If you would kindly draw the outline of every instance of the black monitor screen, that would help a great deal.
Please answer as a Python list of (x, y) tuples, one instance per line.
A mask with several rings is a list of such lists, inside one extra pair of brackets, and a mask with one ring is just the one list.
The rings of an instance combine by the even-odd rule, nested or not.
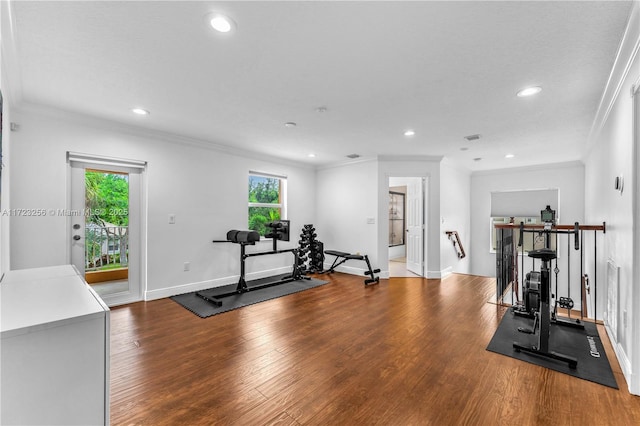
[(555, 222), (555, 216), (556, 212), (549, 207), (551, 206), (547, 206), (546, 209), (541, 211), (541, 218), (542, 222)]

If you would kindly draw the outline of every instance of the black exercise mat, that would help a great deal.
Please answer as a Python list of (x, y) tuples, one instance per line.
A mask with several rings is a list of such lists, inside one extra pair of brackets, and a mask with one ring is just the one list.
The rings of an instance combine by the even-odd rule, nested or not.
[[(326, 284), (328, 282), (310, 278), (281, 284), (227, 297), (221, 299), (223, 303), (222, 306), (218, 307), (196, 295), (196, 292), (192, 292), (174, 296), (171, 299), (200, 317), (204, 318), (246, 306), (291, 294), (306, 290)], [(202, 291), (229, 292), (233, 292), (236, 288), (238, 284), (233, 284)], [(273, 280), (272, 276), (261, 280), (247, 281), (248, 288)]]
[[(573, 376), (617, 389), (618, 387), (595, 324), (590, 322), (584, 322), (585, 330), (581, 329), (554, 324), (550, 324), (549, 350), (576, 358), (578, 361), (576, 369), (570, 369), (567, 363), (525, 352), (517, 352), (513, 347), (514, 342), (529, 346), (537, 343), (537, 335), (523, 333), (518, 331), (518, 327), (531, 328), (534, 320), (515, 315), (509, 310), (504, 316), (498, 328), (488, 346), (487, 350), (528, 362)], [(588, 335), (592, 340), (601, 357), (595, 357), (591, 355), (590, 341)]]

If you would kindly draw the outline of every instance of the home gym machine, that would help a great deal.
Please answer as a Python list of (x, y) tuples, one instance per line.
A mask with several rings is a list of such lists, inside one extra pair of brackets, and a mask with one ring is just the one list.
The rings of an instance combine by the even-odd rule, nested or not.
[[(244, 293), (303, 279), (311, 279), (303, 275), (299, 265), (298, 248), (278, 250), (277, 241), (289, 241), (289, 220), (279, 220), (266, 224), (272, 230), (264, 236), (267, 238), (271, 238), (273, 243), (272, 250), (263, 252), (246, 253), (246, 247), (250, 245), (255, 245), (256, 241), (260, 241), (260, 234), (255, 231), (247, 231), (231, 230), (227, 232), (227, 240), (213, 240), (212, 243), (232, 243), (240, 245), (240, 277), (235, 291), (223, 291), (217, 288), (195, 292), (197, 296), (219, 307), (223, 304), (222, 299)], [(278, 254), (281, 253), (292, 253), (294, 257), (293, 265), (291, 274), (286, 275), (278, 278), (274, 281), (248, 286), (245, 277), (245, 260), (250, 257)]]
[[(534, 292), (538, 295), (537, 310), (533, 313), (534, 319), (533, 327), (529, 330), (519, 326), (518, 331), (530, 334), (537, 334), (537, 345), (525, 345), (514, 341), (513, 348), (518, 352), (522, 351), (565, 362), (574, 370), (577, 365), (577, 359), (573, 357), (550, 350), (549, 346), (550, 328), (552, 321), (552, 316), (550, 308), (551, 291), (550, 268), (552, 259), (556, 259), (556, 252), (550, 248), (550, 238), (551, 234), (565, 233), (574, 235), (574, 247), (577, 251), (580, 247), (579, 234), (579, 225), (576, 221), (573, 231), (565, 231), (554, 229), (555, 223), (555, 211), (548, 206), (541, 213), (541, 219), (544, 225), (542, 230), (525, 230), (523, 222), (520, 226), (520, 246), (524, 239), (524, 232), (541, 232), (544, 237), (544, 248), (530, 250), (528, 256), (534, 259), (540, 259), (542, 264), (539, 273), (534, 276), (539, 279), (533, 280), (533, 273), (529, 273), (529, 287), (525, 290), (526, 294), (525, 298), (529, 300)], [(573, 301), (569, 298), (562, 298), (560, 303), (562, 307), (568, 308), (573, 307)], [(584, 328), (583, 324), (556, 320), (555, 323), (559, 325), (569, 325)], [(514, 314), (530, 315), (531, 312), (514, 308)], [(535, 281), (536, 286), (532, 285)]]
[[(551, 232), (545, 232), (545, 226), (549, 227), (548, 223), (515, 223), (512, 217), (510, 223), (495, 224), (496, 234), (496, 303), (512, 307), (516, 315), (534, 317), (534, 313), (538, 311), (542, 276), (542, 271), (535, 271), (535, 257), (531, 257), (534, 268), (525, 274), (526, 253), (543, 247), (549, 248), (548, 242), (556, 249), (561, 247), (562, 240), (566, 241), (566, 253), (567, 267), (563, 274), (567, 282), (566, 297), (559, 297), (558, 285), (560, 269), (557, 257), (549, 262), (549, 267), (554, 263), (553, 274), (549, 272), (550, 281), (555, 282), (555, 291), (549, 295), (552, 302), (552, 321), (564, 322), (564, 318), (557, 316), (558, 308), (564, 308), (570, 324), (579, 324), (586, 318), (597, 319), (597, 262), (592, 262), (593, 271), (587, 276), (584, 266), (584, 256), (590, 239), (593, 243), (593, 260), (597, 259), (598, 232), (606, 233), (606, 222), (599, 225), (586, 225), (578, 224), (568, 225), (556, 224), (555, 213), (549, 208), (543, 211), (547, 220), (552, 219)], [(581, 308), (578, 313), (579, 319), (572, 320), (574, 301), (571, 296), (572, 280), (579, 276), (581, 290), (579, 295)], [(572, 266), (578, 262), (572, 262), (571, 250), (572, 238), (574, 247), (579, 247), (579, 274), (572, 274)], [(592, 312), (586, 309), (589, 302), (592, 302)], [(524, 238), (525, 233), (533, 238)], [(576, 245), (576, 234), (580, 243)], [(588, 235), (593, 230), (593, 236)], [(567, 238), (560, 238), (563, 234)], [(518, 242), (518, 230), (520, 238)]]

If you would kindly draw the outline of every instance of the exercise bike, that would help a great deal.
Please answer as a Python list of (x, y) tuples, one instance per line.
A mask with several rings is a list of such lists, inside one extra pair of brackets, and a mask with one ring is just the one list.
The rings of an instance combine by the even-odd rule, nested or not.
[(525, 333), (532, 334), (537, 334), (537, 345), (525, 345), (520, 343), (514, 342), (512, 347), (518, 352), (523, 351), (569, 363), (569, 367), (573, 369), (577, 368), (577, 359), (573, 357), (550, 350), (549, 344), (551, 317), (550, 306), (550, 288), (549, 269), (550, 261), (556, 258), (556, 252), (547, 248), (529, 251), (529, 257), (540, 259), (542, 263), (540, 274), (540, 295), (538, 311), (534, 312), (534, 323), (532, 329), (525, 329), (521, 327), (518, 330)]
[[(528, 256), (535, 259), (540, 259), (542, 264), (541, 269), (538, 273), (530, 275), (532, 281), (536, 281), (535, 289), (529, 287), (529, 291), (537, 293), (537, 309), (533, 314), (534, 322), (531, 330), (520, 326), (517, 331), (529, 334), (537, 334), (537, 343), (533, 345), (527, 345), (516, 342), (513, 343), (513, 348), (518, 352), (526, 352), (564, 362), (572, 369), (577, 368), (577, 359), (568, 355), (553, 351), (549, 347), (550, 329), (551, 323), (575, 327), (584, 327), (581, 325), (560, 320), (555, 316), (556, 306), (552, 314), (550, 307), (551, 291), (550, 268), (551, 260), (556, 258), (556, 252), (550, 248), (549, 237), (551, 233), (560, 233), (560, 231), (552, 229), (555, 223), (555, 212), (548, 207), (540, 213), (544, 225), (543, 232), (545, 236), (545, 248), (529, 251)], [(575, 248), (579, 250), (578, 222), (573, 231), (563, 232), (570, 234), (575, 234)], [(522, 244), (524, 227), (521, 222), (520, 231), (520, 239)], [(563, 298), (562, 304), (569, 306), (568, 298)], [(514, 310), (514, 314), (524, 315), (522, 313)], [(532, 302), (529, 306), (534, 305)]]

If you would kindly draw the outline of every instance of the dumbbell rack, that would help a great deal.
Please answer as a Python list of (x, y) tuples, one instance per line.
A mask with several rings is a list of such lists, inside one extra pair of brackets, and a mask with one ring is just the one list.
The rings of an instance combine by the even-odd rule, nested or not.
[(312, 273), (317, 273), (323, 271), (324, 254), (322, 242), (316, 240), (317, 235), (313, 224), (305, 224), (300, 235), (299, 246), (299, 265), (305, 272)]

